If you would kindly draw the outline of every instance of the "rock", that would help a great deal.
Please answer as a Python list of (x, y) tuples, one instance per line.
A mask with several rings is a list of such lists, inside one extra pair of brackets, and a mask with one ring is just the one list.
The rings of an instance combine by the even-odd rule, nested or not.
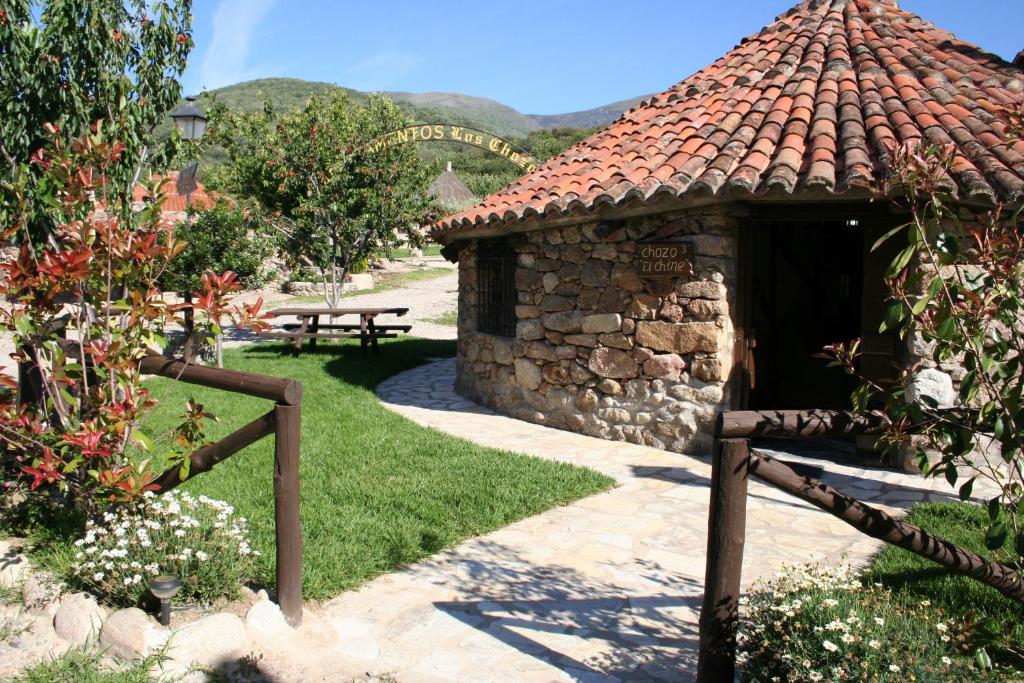
[(948, 374), (937, 369), (925, 369), (914, 375), (908, 383), (903, 397), (908, 404), (917, 403), (927, 407), (934, 407), (945, 409), (954, 407), (957, 400), (957, 394), (955, 390), (952, 377)]
[(59, 603), (57, 611), (54, 617), (54, 628), (58, 636), (76, 646), (83, 646), (97, 639), (107, 612), (98, 605), (94, 598), (84, 593), (72, 593), (62, 597)]
[(530, 305), (516, 305), (516, 317), (520, 320), (536, 318), (540, 317), (541, 311), (538, 306)]
[(7, 588), (16, 588), (20, 586), (22, 582), (26, 577), (29, 566), (28, 562), (25, 557), (18, 552), (7, 542), (3, 542), (0, 546), (0, 587)]
[(600, 376), (613, 379), (634, 378), (639, 374), (639, 366), (631, 355), (620, 350), (611, 348), (597, 348), (591, 355), (588, 366), (591, 371)]
[(100, 646), (108, 651), (108, 654), (121, 659), (132, 661), (143, 659), (163, 646), (170, 636), (170, 632), (159, 624), (142, 610), (137, 608), (128, 608), (115, 611), (105, 620), (100, 631)]
[(632, 266), (621, 264), (615, 264), (612, 269), (610, 280), (612, 285), (632, 293), (642, 292), (644, 288), (643, 283)]
[(547, 314), (542, 317), (543, 325), (545, 328), (566, 334), (578, 333), (582, 331), (583, 312), (576, 310), (559, 312)]
[(611, 395), (620, 395), (623, 393), (621, 385), (616, 381), (609, 379), (605, 379), (597, 384), (597, 389), (606, 394)]
[(268, 600), (258, 602), (249, 609), (245, 619), (246, 627), (250, 636), (265, 639), (269, 639), (284, 634), (288, 634), (292, 631), (278, 605), (273, 602)]
[(624, 291), (614, 287), (607, 287), (598, 301), (596, 307), (597, 311), (603, 313), (620, 313), (625, 307), (628, 300), (628, 294)]
[(174, 632), (170, 638), (167, 652), (169, 658), (160, 666), (160, 673), (168, 677), (183, 676), (193, 667), (215, 668), (235, 661), (247, 654), (250, 644), (245, 625), (239, 617), (226, 613), (217, 613), (189, 624)]
[(575, 335), (567, 335), (563, 338), (565, 343), (583, 347), (593, 348), (597, 346), (597, 339), (596, 335), (590, 334), (579, 334)]
[(538, 340), (544, 338), (544, 326), (540, 319), (530, 319), (528, 320), (521, 320), (517, 323), (516, 330), (516, 334), (517, 338), (525, 340)]
[(725, 290), (724, 286), (716, 282), (708, 281), (694, 281), (681, 284), (678, 288), (679, 295), (684, 298), (694, 299), (699, 298), (715, 300), (723, 299), (725, 295)]
[(625, 318), (622, 323), (620, 330), (623, 334), (628, 335), (634, 334), (636, 325), (636, 321), (630, 318)]
[(642, 364), (654, 357), (655, 353), (649, 349), (638, 347), (634, 350), (633, 355), (634, 359), (640, 364)]
[(668, 378), (674, 380), (679, 379), (685, 367), (685, 362), (678, 354), (665, 354), (661, 355), (657, 355), (645, 362), (643, 368), (646, 375), (658, 378)]
[(582, 287), (578, 299), (580, 309), (591, 310), (596, 308), (601, 297), (602, 291), (600, 288), (592, 287)]
[(575, 362), (570, 365), (570, 377), (573, 384), (581, 385), (594, 378), (594, 375), (583, 365), (577, 362)]
[(543, 380), (541, 369), (533, 362), (524, 358), (518, 358), (514, 362), (516, 382), (519, 386), (529, 390), (538, 390)]
[(548, 243), (552, 245), (559, 245), (563, 243), (564, 239), (559, 229), (555, 229), (546, 232), (546, 238)]
[(705, 299), (695, 299), (690, 302), (687, 307), (687, 312), (699, 320), (706, 321), (712, 320), (719, 316), (724, 315), (727, 310), (723, 301), (713, 301)]
[(557, 361), (558, 359), (556, 347), (544, 342), (534, 341), (526, 344), (525, 356), (528, 358), (536, 360)]
[(706, 352), (716, 352), (722, 333), (716, 325), (704, 322), (678, 323), (640, 321), (637, 326), (636, 337), (638, 344), (655, 350), (683, 354), (699, 351)]
[(615, 332), (600, 335), (598, 341), (605, 346), (626, 350), (632, 350), (634, 346), (633, 340), (620, 332)]
[(495, 338), (492, 347), (492, 353), (494, 362), (503, 365), (511, 365), (514, 361), (511, 341), (499, 338)]
[(622, 321), (622, 316), (617, 313), (605, 313), (586, 316), (583, 320), (583, 332), (589, 334), (597, 334), (619, 331)]
[(545, 258), (536, 260), (534, 267), (536, 271), (539, 271), (540, 273), (557, 271), (562, 264), (557, 260), (549, 258)]
[(582, 284), (589, 286), (605, 286), (609, 284), (610, 275), (612, 264), (607, 261), (592, 258), (585, 261), (580, 268), (580, 277)]
[(533, 267), (535, 263), (535, 255), (528, 253), (522, 253), (518, 255), (518, 261), (519, 265), (523, 267), (528, 269)]
[(569, 369), (556, 364), (550, 363), (544, 366), (542, 373), (543, 379), (550, 384), (555, 385), (566, 385), (571, 383)]
[(44, 575), (31, 573), (26, 578), (22, 586), (22, 597), (24, 606), (31, 610), (40, 610), (53, 609), (53, 617), (56, 612), (56, 604), (59, 597), (61, 587), (59, 583)]
[(726, 380), (730, 371), (727, 361), (724, 357), (708, 357), (710, 358), (694, 359), (691, 364), (691, 369), (693, 376), (702, 381), (707, 382), (720, 382)]
[(613, 261), (617, 260), (618, 252), (615, 245), (606, 243), (598, 243), (593, 246), (592, 256), (595, 258), (609, 261)]
[(541, 310), (546, 313), (555, 312), (567, 311), (575, 308), (576, 303), (572, 298), (550, 294), (544, 297), (540, 305)]
[(545, 292), (552, 293), (559, 283), (558, 275), (552, 272), (549, 272), (544, 274), (542, 281)]
[(562, 236), (565, 243), (570, 244), (578, 244), (582, 238), (582, 230), (577, 226), (568, 226), (562, 229)]
[(516, 287), (519, 291), (538, 289), (542, 287), (542, 276), (536, 269), (525, 269), (521, 268), (516, 270), (515, 279)]
[(661, 298), (650, 294), (638, 294), (633, 295), (632, 301), (626, 311), (626, 317), (641, 320), (652, 320), (656, 318), (657, 312), (661, 302)]
[(660, 308), (659, 316), (663, 319), (672, 322), (679, 322), (683, 319), (684, 315), (682, 307), (674, 303), (666, 303)]

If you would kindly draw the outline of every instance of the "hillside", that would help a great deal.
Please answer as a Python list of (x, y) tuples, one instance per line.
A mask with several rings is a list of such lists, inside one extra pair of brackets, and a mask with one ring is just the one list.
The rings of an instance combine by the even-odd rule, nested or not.
[[(429, 92), (425, 93), (387, 92), (385, 94), (420, 121), (441, 121), (467, 125), (508, 137), (521, 138), (534, 131), (559, 128), (591, 128), (610, 124), (623, 112), (642, 98), (635, 98), (584, 111), (552, 115), (527, 115), (495, 100), (456, 93)], [(369, 94), (328, 83), (286, 78), (269, 78), (245, 82), (210, 91), (210, 95), (237, 111), (256, 111), (263, 107), (264, 96), (280, 111), (304, 105), (311, 95), (336, 90), (344, 90), (355, 102), (364, 102)]]

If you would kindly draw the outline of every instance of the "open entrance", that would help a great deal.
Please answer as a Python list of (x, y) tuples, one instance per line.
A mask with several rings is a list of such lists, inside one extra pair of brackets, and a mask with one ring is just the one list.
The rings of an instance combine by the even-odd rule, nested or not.
[(894, 375), (898, 352), (895, 335), (877, 333), (885, 305), (884, 271), (896, 243), (872, 254), (871, 246), (881, 231), (897, 223), (891, 216), (885, 221), (760, 219), (748, 229), (740, 267), (746, 270), (746, 312), (740, 324), (745, 330), (750, 348), (745, 360), (749, 384), (745, 404), (748, 409), (848, 409), (856, 381), (838, 368), (829, 368), (825, 359), (815, 357), (828, 344), (863, 338), (861, 371), (875, 379)]

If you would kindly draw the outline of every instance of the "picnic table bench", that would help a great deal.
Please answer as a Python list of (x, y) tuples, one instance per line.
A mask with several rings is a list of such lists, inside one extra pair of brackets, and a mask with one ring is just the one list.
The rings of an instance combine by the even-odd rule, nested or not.
[[(285, 307), (268, 311), (267, 315), (275, 318), (280, 317), (295, 316), (299, 322), (285, 324), (282, 331), (275, 330), (262, 333), (263, 338), (294, 340), (296, 354), (300, 351), (305, 340), (310, 339), (310, 348), (315, 348), (317, 339), (359, 338), (361, 347), (364, 352), (371, 346), (375, 353), (379, 352), (378, 340), (384, 338), (395, 338), (400, 333), (408, 333), (411, 329), (411, 325), (390, 324), (378, 325), (376, 321), (377, 316), (384, 315), (404, 316), (410, 310), (405, 307), (373, 308), (331, 308), (325, 307), (307, 308)], [(321, 322), (322, 316), (326, 316), (331, 320), (344, 316), (358, 316), (360, 321), (347, 323)]]

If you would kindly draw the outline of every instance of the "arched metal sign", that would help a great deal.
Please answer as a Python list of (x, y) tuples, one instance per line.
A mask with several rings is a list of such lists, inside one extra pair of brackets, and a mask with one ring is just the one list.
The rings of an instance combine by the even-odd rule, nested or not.
[(402, 144), (426, 142), (452, 142), (474, 146), (499, 155), (528, 173), (534, 171), (540, 164), (539, 160), (519, 146), (496, 135), (469, 127), (438, 123), (425, 123), (414, 125), (387, 133), (371, 141), (366, 147), (372, 152)]

